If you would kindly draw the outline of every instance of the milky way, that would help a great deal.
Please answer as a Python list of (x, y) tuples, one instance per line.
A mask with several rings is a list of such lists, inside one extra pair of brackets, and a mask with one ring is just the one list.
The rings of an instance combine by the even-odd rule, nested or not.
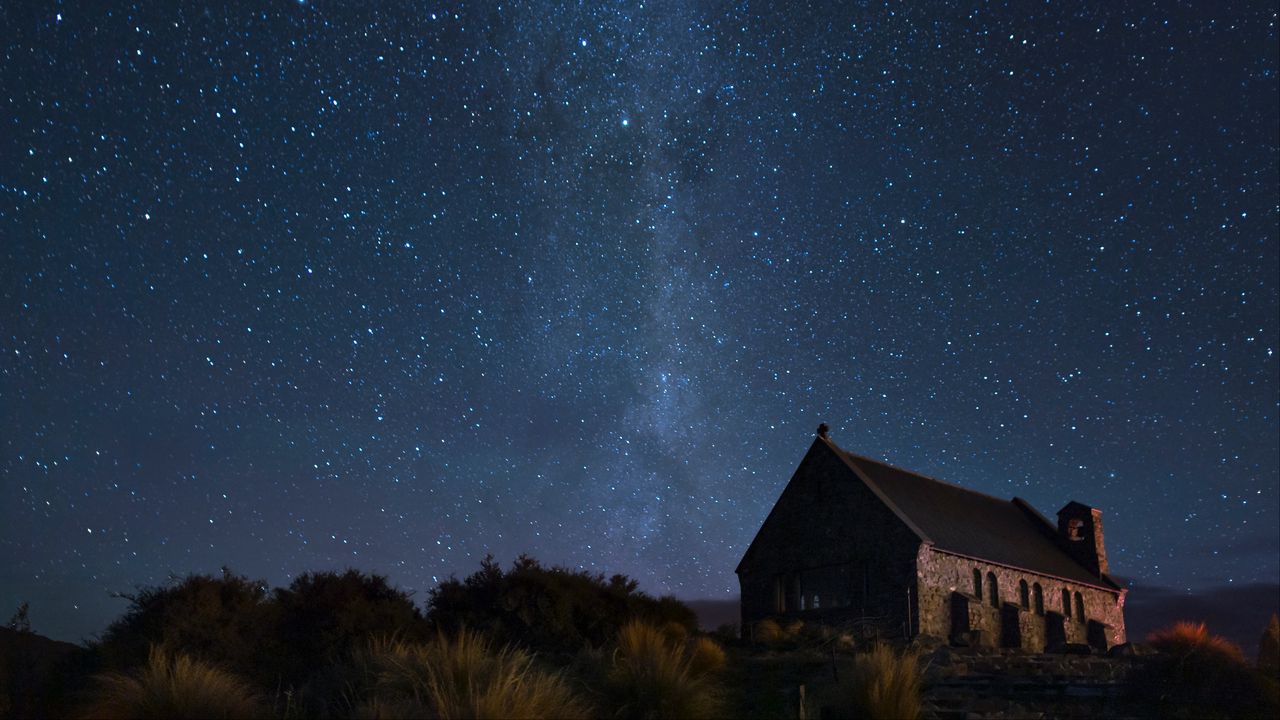
[(1278, 316), (1278, 15), (1264, 3), (940, 5), (824, 7), (646, 3), (622, 5), (277, 3), (198, 7), (160, 2), (127, 7), (5, 3), (0, 101), (0, 613), (28, 599), (36, 630), (72, 640), (99, 631), (124, 605), (108, 594), (224, 566), (278, 585), (307, 570), (356, 566), (424, 595), (439, 579), (526, 552), (548, 562), (637, 577), (645, 590), (688, 597), (736, 598), (734, 566), (823, 420), (843, 448), (1002, 497), (1023, 496), (1049, 515), (1072, 498), (1103, 508), (1112, 569), (1135, 584), (1188, 589), (1280, 579)]

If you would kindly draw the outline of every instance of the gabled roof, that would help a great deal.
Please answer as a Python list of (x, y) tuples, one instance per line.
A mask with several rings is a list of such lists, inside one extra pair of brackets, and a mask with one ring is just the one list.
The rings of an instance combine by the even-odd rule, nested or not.
[[(1059, 543), (1056, 527), (1023, 499), (1005, 500), (937, 480), (845, 451), (824, 435), (819, 434), (810, 450), (825, 448), (839, 458), (850, 471), (850, 481), (861, 482), (922, 541), (936, 550), (1108, 590), (1120, 590), (1122, 586), (1109, 576), (1099, 577), (1070, 556)], [(760, 538), (759, 531), (747, 549), (735, 572), (740, 572)]]
[(1025, 501), (1018, 498), (1005, 500), (937, 480), (844, 451), (828, 438), (819, 437), (817, 441), (826, 445), (923, 541), (942, 551), (1106, 589), (1119, 589), (1119, 585), (1109, 577), (1097, 577), (1058, 546), (1056, 528)]

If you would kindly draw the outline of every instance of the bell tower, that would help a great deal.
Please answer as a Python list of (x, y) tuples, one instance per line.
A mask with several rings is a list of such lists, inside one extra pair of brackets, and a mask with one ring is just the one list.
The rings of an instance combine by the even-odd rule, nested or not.
[(1063, 546), (1071, 556), (1099, 577), (1108, 574), (1109, 570), (1104, 543), (1101, 510), (1073, 501), (1058, 511), (1058, 537)]

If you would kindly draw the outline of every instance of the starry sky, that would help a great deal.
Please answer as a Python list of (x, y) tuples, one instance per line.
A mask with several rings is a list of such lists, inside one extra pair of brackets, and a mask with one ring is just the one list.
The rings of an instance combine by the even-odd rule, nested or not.
[(1278, 300), (1280, 210), (1277, 11), (1270, 3), (858, 3), (840, 7), (753, 3), (18, 3), (0, 4), (0, 614), (29, 599), (34, 629), (66, 640), (93, 636), (125, 607), (109, 594), (223, 566), (282, 585), (304, 571), (352, 566), (386, 575), (421, 599), (440, 580), (526, 551), (547, 562), (636, 577), (644, 590), (689, 598), (736, 598), (735, 565), (824, 420), (841, 447), (994, 495), (1025, 497), (1049, 516), (1072, 498), (1103, 508), (1112, 569), (1135, 585), (1197, 590), (1280, 579)]

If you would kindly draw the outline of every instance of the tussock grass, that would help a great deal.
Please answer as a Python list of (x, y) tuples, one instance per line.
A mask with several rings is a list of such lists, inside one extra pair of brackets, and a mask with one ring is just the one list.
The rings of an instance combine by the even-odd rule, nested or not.
[(1150, 646), (1159, 652), (1181, 658), (1208, 662), (1216, 665), (1245, 666), (1244, 656), (1239, 647), (1222, 637), (1210, 634), (1205, 623), (1179, 622), (1170, 627), (1156, 631), (1149, 636), (1147, 641)]
[(726, 662), (726, 654), (723, 648), (714, 640), (709, 637), (702, 636), (695, 638), (689, 648), (690, 671), (697, 675), (708, 675), (717, 673), (724, 669)]
[(668, 641), (674, 644), (686, 641), (689, 635), (689, 630), (683, 624), (673, 621), (668, 621), (661, 626), (661, 631)]
[(780, 625), (773, 619), (766, 619), (758, 622), (754, 625), (752, 637), (755, 642), (770, 645), (776, 645), (782, 642), (786, 636), (784, 631)]
[(483, 636), (464, 630), (455, 637), (440, 636), (426, 645), (386, 640), (373, 643), (359, 663), (365, 667), (371, 692), (367, 700), (356, 708), (356, 716), (365, 718), (429, 717), (450, 720), (473, 718), (587, 718), (591, 711), (559, 674), (545, 672), (534, 665), (533, 657), (523, 650), (508, 646), (496, 650)]
[(613, 710), (615, 717), (640, 720), (675, 720), (718, 717), (723, 710), (709, 663), (714, 662), (705, 656), (695, 662), (685, 643), (671, 640), (662, 630), (651, 625), (632, 621), (620, 630), (612, 664), (604, 683), (605, 706)]
[(1146, 641), (1157, 652), (1133, 679), (1133, 688), (1140, 698), (1151, 703), (1159, 714), (1171, 717), (1275, 717), (1280, 708), (1275, 682), (1254, 671), (1246, 661), (1239, 647), (1223, 638), (1209, 633), (1204, 623), (1179, 622), (1172, 626), (1152, 633)]
[(922, 676), (917, 656), (912, 652), (899, 653), (885, 645), (877, 645), (868, 652), (858, 655), (848, 677), (843, 678), (836, 692), (835, 712), (838, 718), (864, 718), (872, 720), (903, 720), (919, 718), (921, 714)]
[(187, 718), (261, 718), (269, 714), (259, 697), (246, 682), (212, 665), (181, 654), (172, 655), (163, 649), (153, 646), (146, 664), (132, 674), (112, 672), (97, 676), (90, 701), (81, 710), (82, 717), (106, 720), (130, 718), (163, 720)]

